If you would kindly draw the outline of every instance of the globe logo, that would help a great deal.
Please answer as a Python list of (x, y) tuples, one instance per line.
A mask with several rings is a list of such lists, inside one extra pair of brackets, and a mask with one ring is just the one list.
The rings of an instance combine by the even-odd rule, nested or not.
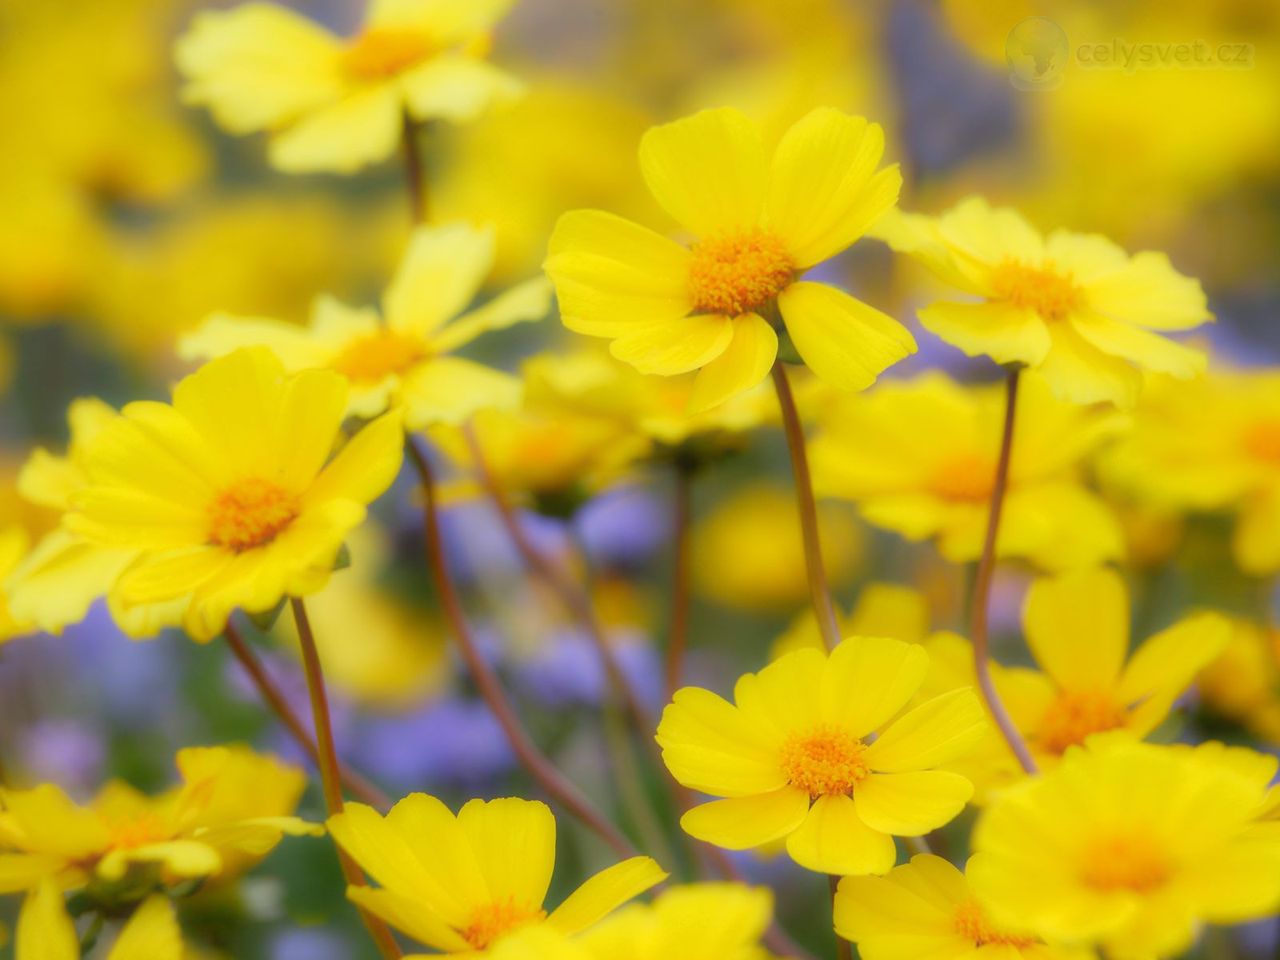
[(1061, 85), (1069, 54), (1068, 38), (1062, 28), (1055, 22), (1043, 17), (1032, 17), (1023, 20), (1013, 27), (1006, 40), (1005, 51), (1012, 85), (1021, 90), (1051, 90)]

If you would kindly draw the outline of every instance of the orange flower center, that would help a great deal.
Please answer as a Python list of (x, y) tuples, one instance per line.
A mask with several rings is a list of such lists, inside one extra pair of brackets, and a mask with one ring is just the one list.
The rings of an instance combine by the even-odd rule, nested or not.
[(953, 927), (956, 933), (963, 938), (972, 942), (975, 947), (990, 945), (1011, 946), (1018, 950), (1034, 946), (1038, 941), (1034, 938), (1013, 935), (1000, 931), (991, 925), (979, 904), (973, 900), (966, 900), (958, 906), (953, 917)]
[(1258, 461), (1269, 464), (1280, 464), (1280, 418), (1269, 418), (1257, 421), (1247, 427), (1244, 434), (1243, 445), (1249, 456)]
[(689, 290), (696, 312), (735, 316), (758, 309), (774, 298), (795, 279), (796, 268), (780, 238), (766, 230), (755, 229), (748, 231), (709, 237), (692, 246), (692, 260), (689, 271)]
[(1044, 750), (1054, 754), (1061, 754), (1070, 746), (1081, 744), (1089, 735), (1123, 727), (1127, 720), (1126, 710), (1108, 693), (1101, 691), (1062, 692), (1048, 709), (1040, 723), (1037, 740)]
[(269, 543), (296, 519), (300, 511), (297, 497), (270, 481), (257, 478), (249, 478), (237, 482), (218, 493), (207, 508), (208, 524), (208, 543), (229, 548), (237, 553)]
[(380, 331), (351, 341), (329, 365), (355, 383), (376, 383), (390, 375), (402, 373), (427, 357), (426, 347), (421, 340), (390, 330)]
[(109, 842), (113, 849), (127, 850), (171, 839), (173, 833), (165, 820), (155, 814), (147, 812), (141, 812), (135, 815), (108, 822)]
[(933, 493), (945, 500), (984, 503), (989, 500), (994, 482), (996, 464), (989, 458), (973, 453), (964, 452), (944, 459), (933, 474), (931, 486)]
[(546, 912), (540, 909), (530, 909), (515, 902), (510, 896), (505, 899), (487, 904), (476, 910), (468, 926), (462, 932), (463, 937), (475, 950), (484, 950), (502, 936), (514, 930), (545, 918)]
[(1082, 880), (1089, 886), (1102, 891), (1128, 890), (1140, 893), (1149, 893), (1165, 884), (1172, 876), (1172, 866), (1167, 856), (1151, 838), (1139, 833), (1124, 833), (1099, 838), (1088, 847), (1082, 871)]
[(781, 769), (789, 783), (807, 791), (813, 800), (824, 795), (847, 794), (871, 772), (863, 759), (865, 748), (861, 741), (844, 730), (827, 724), (810, 731), (793, 734), (784, 741), (781, 750)]
[(434, 46), (426, 36), (419, 32), (389, 28), (375, 28), (360, 34), (353, 39), (342, 54), (342, 68), (349, 77), (362, 81), (372, 81), (390, 78), (423, 61), (434, 52)]
[(1050, 261), (1039, 267), (1029, 265), (1015, 259), (1006, 259), (995, 268), (990, 281), (997, 299), (1007, 301), (1021, 308), (1033, 310), (1046, 321), (1058, 321), (1064, 319), (1083, 303), (1083, 292), (1071, 274), (1058, 272)]

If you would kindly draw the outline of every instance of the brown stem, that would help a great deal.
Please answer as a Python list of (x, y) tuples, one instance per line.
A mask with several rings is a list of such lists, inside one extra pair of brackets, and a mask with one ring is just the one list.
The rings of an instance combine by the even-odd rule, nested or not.
[(411, 221), (415, 226), (426, 222), (429, 218), (428, 193), (419, 140), (421, 126), (406, 112), (403, 118), (403, 139), (406, 180), (409, 198)]
[(670, 624), (664, 671), (666, 700), (670, 701), (681, 680), (688, 633), (690, 602), (690, 532), (693, 471), (686, 464), (676, 463), (674, 473), (673, 508), (673, 559), (670, 601)]
[[(321, 662), (303, 599), (291, 596), (290, 603), (297, 629), (311, 704), (323, 793), (329, 816), (342, 813), (344, 802), (339, 775), (339, 768)], [(389, 929), (381, 920), (358, 907), (363, 922), (383, 957), (392, 960), (401, 957), (401, 952)], [(366, 880), (360, 868), (341, 848), (336, 847), (343, 874), (349, 886), (366, 886)]]
[[(298, 745), (319, 767), (319, 753), (313, 738), (284, 695), (276, 685), (235, 625), (229, 621), (223, 634), (232, 653), (253, 682), (262, 698)], [(358, 772), (340, 763), (339, 773), (342, 784), (354, 795), (363, 801), (383, 811), (389, 809), (393, 802), (389, 796)]]
[(1001, 444), (991, 496), (988, 519), (982, 553), (975, 576), (970, 604), (970, 635), (973, 647), (974, 665), (979, 687), (992, 717), (1025, 772), (1037, 773), (1037, 766), (1025, 742), (1001, 700), (991, 677), (988, 626), (988, 611), (992, 584), (996, 563), (996, 548), (1002, 511), (1007, 490), (1013, 443), (1020, 370), (1015, 368), (1008, 373), (1006, 384), (1006, 406)]
[[(852, 960), (852, 951), (850, 943), (837, 933), (835, 936), (837, 960)], [(833, 922), (834, 928), (834, 914), (835, 900), (840, 879), (838, 875), (829, 875), (829, 888), (832, 902)]]
[(447, 619), (477, 689), (498, 722), (519, 762), (529, 774), (553, 800), (597, 834), (621, 857), (630, 857), (637, 853), (632, 845), (549, 760), (530, 739), (508, 699), (494, 671), (479, 653), (472, 636), (456, 589), (446, 563), (439, 523), (436, 487), (430, 462), (417, 437), (409, 436), (407, 440), (408, 452), (419, 474), (425, 499), (424, 524), (428, 565)]
[(808, 581), (818, 626), (827, 650), (833, 650), (840, 640), (840, 629), (830, 594), (823, 561), (816, 507), (807, 457), (804, 432), (784, 365), (780, 359), (773, 364), (772, 375), (782, 415), (783, 425), (789, 451), (800, 518)]

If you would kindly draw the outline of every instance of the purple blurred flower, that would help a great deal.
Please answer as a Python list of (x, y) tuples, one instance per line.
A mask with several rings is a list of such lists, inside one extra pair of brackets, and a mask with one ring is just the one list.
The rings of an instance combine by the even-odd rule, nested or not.
[(20, 766), (33, 782), (59, 784), (74, 797), (83, 800), (92, 796), (98, 788), (103, 777), (107, 748), (99, 729), (68, 719), (51, 719), (37, 722), (21, 731), (18, 737), (17, 755)]
[[(521, 659), (514, 667), (520, 686), (532, 697), (547, 705), (557, 707), (598, 704), (605, 698), (608, 689), (607, 678), (602, 661), (591, 640), (579, 630), (562, 630), (549, 636), (533, 656)], [(644, 703), (657, 706), (661, 696), (660, 663), (657, 654), (640, 633), (633, 631), (614, 631), (610, 637), (612, 648), (623, 672)]]
[(438, 785), (476, 786), (490, 781), (510, 769), (514, 761), (505, 737), (496, 720), (485, 705), (475, 701), (449, 698), (435, 702), (412, 714), (366, 720), (357, 734), (358, 747), (351, 755), (358, 757), (363, 770), (398, 790), (433, 789)]
[(312, 927), (285, 930), (273, 938), (270, 951), (271, 960), (345, 960), (352, 955), (352, 946), (346, 937), (335, 932), (329, 928)]
[(622, 488), (593, 499), (582, 508), (575, 519), (576, 530), (594, 568), (634, 567), (642, 563), (658, 552), (670, 537), (670, 525), (661, 505), (654, 496), (637, 488)]

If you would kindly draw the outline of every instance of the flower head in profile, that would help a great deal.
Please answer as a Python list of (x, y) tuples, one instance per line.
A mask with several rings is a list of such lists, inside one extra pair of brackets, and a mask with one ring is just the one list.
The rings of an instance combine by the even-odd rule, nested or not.
[[(81, 940), (59, 889), (52, 880), (44, 879), (25, 899), (21, 910), (13, 960), (81, 960)], [(182, 960), (184, 953), (181, 932), (172, 902), (164, 894), (153, 894), (145, 899), (130, 915), (104, 955), (104, 960)]]
[(865, 389), (883, 369), (915, 350), (913, 338), (898, 322), (829, 285), (800, 279), (805, 271), (847, 249), (896, 202), (902, 179), (896, 165), (877, 171), (885, 141), (881, 127), (831, 109), (816, 109), (789, 128), (770, 156), (759, 127), (742, 113), (728, 108), (710, 110), (649, 130), (640, 143), (640, 164), (651, 193), (692, 238), (688, 246), (610, 214), (593, 210), (573, 211), (560, 218), (550, 241), (546, 269), (556, 286), (562, 320), (573, 331), (610, 339), (612, 353), (644, 373), (671, 376), (697, 371), (688, 409), (702, 411), (763, 381), (778, 355), (778, 334), (783, 324), (802, 360), (820, 377), (844, 389)]
[(929, 658), (921, 646), (890, 639), (855, 636), (842, 642), (830, 655), (811, 649), (797, 650), (738, 680), (732, 704), (706, 689), (687, 687), (677, 691), (656, 732), (668, 770), (686, 787), (723, 798), (692, 808), (680, 822), (693, 837), (730, 849), (755, 848), (785, 838), (787, 852), (801, 866), (823, 873), (849, 875), (887, 872), (897, 858), (893, 836), (920, 836), (949, 822), (962, 810), (973, 791), (967, 778), (935, 768), (964, 754), (981, 737), (986, 725), (981, 705), (970, 690), (955, 690), (902, 712), (924, 681)]
[(327, 171), (348, 173), (391, 156), (404, 135), (405, 119), (468, 122), (492, 104), (518, 95), (520, 84), (482, 59), (491, 30), (511, 5), (511, 0), (371, 0), (361, 30), (351, 38), (339, 38), (319, 24), (277, 3), (251, 2), (228, 10), (201, 12), (175, 48), (177, 66), (187, 82), (184, 93), (187, 103), (208, 106), (221, 126), (234, 134), (269, 132), (271, 164), (288, 172)]
[(533, 936), (532, 928), (545, 926), (549, 934), (573, 935), (598, 921), (619, 906), (662, 880), (667, 875), (648, 857), (636, 856), (593, 875), (550, 913), (543, 907), (555, 861), (556, 822), (545, 804), (513, 798), (468, 801), (455, 815), (437, 798), (419, 793), (404, 798), (385, 817), (363, 804), (350, 803), (327, 823), (336, 842), (380, 887), (348, 887), (348, 896), (357, 904), (419, 942), (444, 953), (493, 956), (513, 934)]
[(1088, 960), (1094, 955), (1087, 949), (1054, 946), (1018, 927), (992, 924), (983, 905), (973, 896), (964, 874), (947, 860), (931, 854), (921, 854), (882, 877), (848, 877), (841, 879), (834, 901), (834, 922), (837, 935), (856, 944), (861, 960), (902, 960), (904, 946), (910, 944), (910, 956), (928, 957), (932, 960)]
[(53, 879), (61, 889), (84, 887), (91, 883), (113, 884), (134, 873), (151, 877), (155, 884), (198, 878), (229, 877), (245, 870), (273, 849), (284, 834), (314, 834), (322, 831), (292, 815), (307, 781), (302, 771), (244, 747), (181, 749), (176, 760), (182, 783), (163, 794), (151, 797), (118, 780), (107, 784), (87, 805), (77, 805), (58, 787), (47, 783), (28, 790), (0, 789), (0, 892), (35, 889), (44, 879)]
[(352, 308), (331, 297), (320, 297), (308, 329), (283, 321), (215, 315), (180, 343), (180, 353), (191, 360), (216, 357), (246, 346), (268, 346), (290, 372), (319, 368), (340, 372), (350, 383), (348, 413), (370, 418), (396, 405), (404, 405), (406, 426), (415, 430), (437, 423), (459, 423), (485, 407), (512, 408), (520, 401), (520, 383), (510, 375), (450, 354), (486, 332), (546, 316), (551, 290), (543, 277), (516, 286), (475, 309), (463, 312), (476, 296), (490, 270), (493, 257), (493, 230), (460, 224), (417, 228), (393, 281), (383, 295), (381, 317), (376, 310)]
[(137, 556), (111, 588), (117, 602), (124, 607), (185, 598), (183, 626), (194, 639), (206, 641), (221, 632), (233, 610), (268, 611), (283, 598), (315, 592), (327, 582), (347, 534), (365, 519), (367, 505), (390, 485), (401, 464), (403, 435), (399, 416), (390, 413), (363, 428), (333, 455), (348, 404), (346, 379), (330, 371), (310, 370), (289, 376), (269, 349), (252, 347), (212, 361), (176, 385), (172, 404), (145, 402), (130, 403), (92, 442), (86, 465), (88, 483), (74, 494), (67, 528), (90, 543), (134, 550)]
[(673, 887), (660, 894), (651, 905), (634, 904), (623, 908), (583, 934), (580, 941), (591, 957), (606, 960), (760, 960), (768, 955), (758, 942), (771, 921), (773, 899), (769, 890), (736, 883), (700, 883)]
[(1011, 208), (993, 208), (975, 196), (936, 217), (905, 213), (885, 218), (877, 229), (895, 250), (910, 255), (959, 293), (979, 298), (976, 302), (943, 300), (919, 311), (924, 327), (971, 356), (985, 355), (1002, 364), (1022, 364), (1041, 372), (1059, 398), (1076, 403), (1104, 401), (1132, 407), (1141, 389), (1144, 371), (1167, 373), (1186, 380), (1204, 367), (1204, 355), (1160, 334), (1192, 329), (1211, 319), (1200, 283), (1175, 271), (1165, 254), (1145, 251), (1131, 256), (1102, 236), (1057, 230), (1045, 238)]
[(1280, 841), (1257, 822), (1277, 760), (1245, 749), (1208, 744), (1196, 748), (1164, 746), (1108, 739), (1069, 751), (1060, 766), (1001, 793), (976, 824), (968, 875), (974, 890), (996, 923), (1013, 925), (1049, 939), (1098, 944), (1117, 960), (1179, 955), (1191, 945), (1202, 923), (1236, 923), (1266, 915), (1280, 903)]
[[(944, 557), (953, 562), (977, 561), (982, 549), (999, 450), (1004, 404), (1003, 390), (994, 386), (964, 386), (937, 372), (906, 381), (886, 383), (865, 395), (837, 397), (820, 416), (821, 430), (810, 444), (815, 490), (819, 495), (856, 501), (867, 521), (913, 540), (935, 539)], [(1033, 377), (1026, 377), (1020, 393), (1011, 465), (997, 549), (998, 556), (1026, 558), (1048, 570), (1070, 569), (1120, 557), (1123, 534), (1108, 506), (1084, 484), (1084, 462), (1089, 455), (1124, 426), (1123, 416), (1104, 409), (1082, 408), (1056, 400), (1045, 385)]]

